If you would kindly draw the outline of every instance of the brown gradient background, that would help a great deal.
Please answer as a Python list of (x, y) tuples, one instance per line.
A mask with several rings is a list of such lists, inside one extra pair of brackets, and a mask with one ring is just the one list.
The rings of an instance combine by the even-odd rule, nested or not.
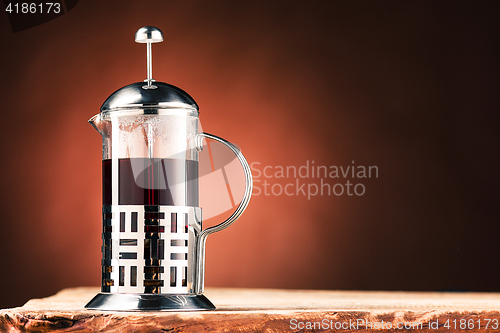
[(101, 208), (100, 137), (86, 122), (116, 88), (145, 79), (145, 47), (134, 43), (133, 35), (140, 26), (155, 25), (163, 30), (166, 42), (154, 45), (154, 78), (179, 86), (189, 92), (199, 103), (203, 129), (237, 143), (249, 161), (264, 165), (300, 166), (313, 159), (316, 165), (377, 165), (380, 178), (365, 180), (365, 196), (321, 196), (308, 200), (301, 196), (255, 196), (241, 219), (231, 228), (208, 238), (206, 286), (378, 290), (435, 290), (500, 291), (498, 139), (499, 111), (499, 58), (500, 7), (498, 2), (422, 1), (219, 2), (199, 1), (82, 1), (71, 11), (50, 22), (15, 34), (11, 32), (6, 14), (0, 14), (1, 64), (1, 133), (0, 308), (20, 305), (28, 299), (50, 295), (65, 287), (100, 284)]

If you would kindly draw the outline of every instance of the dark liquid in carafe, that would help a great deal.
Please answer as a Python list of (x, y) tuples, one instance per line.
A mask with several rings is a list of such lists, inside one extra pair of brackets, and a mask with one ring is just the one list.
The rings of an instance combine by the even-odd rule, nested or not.
[[(118, 159), (118, 180), (117, 184), (118, 188), (118, 205), (155, 205), (198, 206), (198, 162), (192, 160), (152, 158), (129, 158), (125, 159)], [(111, 205), (113, 201), (112, 174), (112, 159), (107, 159), (102, 161), (103, 175), (103, 206)]]

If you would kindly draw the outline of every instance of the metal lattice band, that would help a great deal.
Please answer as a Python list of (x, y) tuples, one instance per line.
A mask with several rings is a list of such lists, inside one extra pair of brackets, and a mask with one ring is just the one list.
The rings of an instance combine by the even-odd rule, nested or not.
[(196, 267), (195, 248), (196, 240), (201, 230), (201, 208), (195, 207), (169, 206), (114, 205), (103, 207), (102, 287), (102, 292), (111, 293), (170, 294), (182, 294), (195, 293), (195, 271)]

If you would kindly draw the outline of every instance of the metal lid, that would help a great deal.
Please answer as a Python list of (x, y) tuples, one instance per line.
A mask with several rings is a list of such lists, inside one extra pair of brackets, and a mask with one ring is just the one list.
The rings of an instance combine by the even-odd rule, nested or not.
[(163, 35), (160, 29), (148, 26), (141, 28), (136, 32), (135, 39), (137, 43), (147, 43), (147, 79), (142, 82), (136, 82), (121, 88), (116, 91), (108, 97), (101, 107), (101, 112), (106, 112), (118, 110), (136, 109), (177, 109), (181, 108), (198, 111), (199, 107), (192, 97), (188, 93), (177, 87), (163, 82), (156, 82), (152, 77), (152, 56), (151, 44), (163, 41)]
[(121, 88), (116, 91), (108, 97), (101, 107), (101, 112), (120, 110), (143, 108), (182, 108), (198, 110), (200, 109), (192, 97), (187, 93), (178, 87), (162, 82), (154, 82), (155, 89), (145, 88), (145, 82), (136, 82)]

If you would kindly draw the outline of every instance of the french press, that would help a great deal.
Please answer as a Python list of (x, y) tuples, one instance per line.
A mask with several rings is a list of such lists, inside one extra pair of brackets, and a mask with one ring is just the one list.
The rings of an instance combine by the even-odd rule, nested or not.
[[(135, 42), (147, 44), (147, 79), (121, 88), (109, 96), (103, 104), (99, 113), (88, 121), (102, 136), (103, 207), (102, 212), (102, 278), (101, 291), (85, 307), (89, 309), (128, 311), (155, 310), (208, 310), (216, 308), (203, 294), (204, 283), (205, 245), (207, 236), (228, 227), (243, 213), (249, 202), (252, 190), (252, 176), (248, 163), (236, 146), (217, 136), (202, 132), (198, 133), (199, 108), (193, 98), (180, 88), (152, 79), (152, 43), (164, 41), (162, 33), (157, 27), (143, 27), (136, 32)], [(198, 154), (203, 146), (203, 139), (210, 139), (226, 145), (236, 156), (243, 167), (246, 183), (244, 197), (232, 215), (222, 223), (202, 230), (202, 210), (199, 206), (198, 179)]]

